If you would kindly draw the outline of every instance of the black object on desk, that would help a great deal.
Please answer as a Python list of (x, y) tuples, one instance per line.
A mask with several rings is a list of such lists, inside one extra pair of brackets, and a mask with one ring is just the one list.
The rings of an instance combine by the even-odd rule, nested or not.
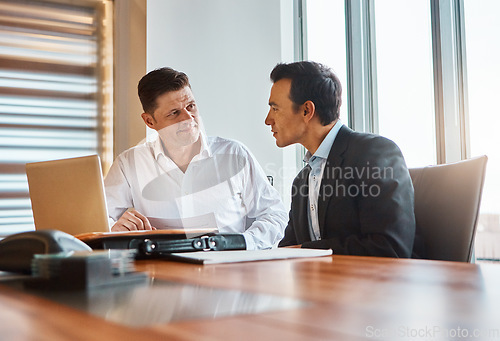
[(92, 251), (90, 247), (76, 238), (64, 232), (56, 230), (40, 230), (20, 233), (9, 236), (0, 241), (0, 271), (5, 271), (29, 274), (31, 273), (31, 262), (35, 254), (46, 254), (71, 251)]
[(140, 283), (145, 282), (148, 278), (146, 273), (135, 271), (134, 260), (135, 250), (107, 250), (103, 251), (63, 252), (56, 254), (40, 255), (36, 255), (32, 262), (32, 273), (34, 277), (24, 283), (26, 287), (41, 289), (74, 290), (80, 290), (93, 289), (98, 287), (113, 286), (121, 284)]
[(242, 234), (209, 233), (193, 238), (186, 238), (185, 235), (151, 233), (134, 234), (120, 233), (116, 235), (108, 234), (84, 240), (88, 245), (94, 249), (132, 249), (137, 250), (136, 259), (156, 258), (160, 258), (171, 253), (202, 251), (246, 250), (246, 243)]

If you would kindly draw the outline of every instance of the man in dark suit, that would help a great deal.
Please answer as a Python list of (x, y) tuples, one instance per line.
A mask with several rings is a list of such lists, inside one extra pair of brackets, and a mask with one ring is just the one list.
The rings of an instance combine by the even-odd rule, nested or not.
[(279, 148), (299, 142), (308, 150), (305, 158), (306, 166), (295, 178), (292, 189), (292, 203), (285, 235), (279, 246), (300, 246), (308, 248), (331, 248), (335, 254), (398, 257), (411, 257), (415, 236), (414, 193), (410, 176), (401, 152), (395, 143), (378, 135), (354, 132), (339, 121), (339, 110), (341, 103), (341, 84), (333, 72), (323, 65), (312, 62), (297, 62), (288, 64), (278, 64), (271, 73), (272, 87), (269, 102), (270, 110), (264, 122), (270, 126)]

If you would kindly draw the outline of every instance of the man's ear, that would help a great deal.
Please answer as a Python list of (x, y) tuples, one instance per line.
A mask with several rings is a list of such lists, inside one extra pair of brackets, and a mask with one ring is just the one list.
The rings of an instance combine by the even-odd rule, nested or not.
[(154, 129), (155, 124), (156, 122), (154, 118), (151, 114), (146, 113), (142, 113), (141, 116), (146, 125), (150, 128)]
[(312, 101), (308, 100), (303, 105), (303, 112), (304, 118), (306, 121), (310, 121), (315, 115), (315, 105)]

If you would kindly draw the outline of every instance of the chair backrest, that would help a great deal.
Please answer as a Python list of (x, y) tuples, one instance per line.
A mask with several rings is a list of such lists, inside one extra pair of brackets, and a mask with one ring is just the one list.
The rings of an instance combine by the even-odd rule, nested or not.
[(425, 246), (426, 259), (471, 262), (474, 241), (485, 174), (487, 159), (486, 155), (470, 159), (448, 164), (409, 169), (415, 192), (415, 212), (417, 231), (423, 239)]

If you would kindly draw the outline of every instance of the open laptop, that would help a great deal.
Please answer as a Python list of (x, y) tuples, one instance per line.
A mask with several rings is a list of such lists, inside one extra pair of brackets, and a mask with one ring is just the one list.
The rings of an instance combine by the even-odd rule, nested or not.
[(26, 171), (35, 225), (36, 230), (55, 229), (74, 235), (93, 232), (109, 232), (108, 217), (104, 192), (103, 179), (99, 157), (95, 155), (89, 156), (32, 163), (26, 163)]

